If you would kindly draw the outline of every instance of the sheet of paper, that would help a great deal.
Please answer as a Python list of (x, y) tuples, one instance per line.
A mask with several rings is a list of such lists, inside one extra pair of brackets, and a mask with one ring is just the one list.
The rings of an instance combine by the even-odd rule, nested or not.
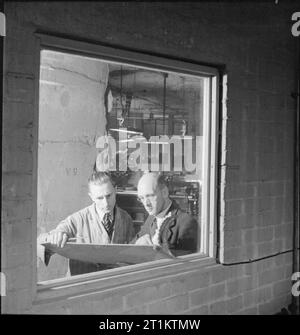
[(132, 264), (169, 258), (175, 258), (162, 250), (154, 250), (152, 246), (148, 245), (122, 244), (113, 244), (103, 245), (83, 243), (79, 243), (67, 242), (63, 248), (59, 248), (49, 243), (41, 243), (46, 248), (67, 258), (74, 259), (87, 262), (107, 264), (122, 263), (127, 263)]

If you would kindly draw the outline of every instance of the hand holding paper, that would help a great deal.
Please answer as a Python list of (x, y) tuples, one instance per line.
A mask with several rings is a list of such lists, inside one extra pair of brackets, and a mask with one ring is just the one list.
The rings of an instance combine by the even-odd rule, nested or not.
[(138, 245), (150, 245), (154, 244), (152, 242), (149, 234), (146, 234), (142, 236), (136, 240), (135, 244)]
[(47, 238), (47, 242), (52, 244), (57, 247), (63, 248), (65, 245), (68, 239), (68, 237), (66, 233), (64, 232), (53, 230), (48, 234), (46, 238)]
[(159, 252), (161, 251), (171, 256), (172, 257), (174, 257), (169, 249), (166, 248), (156, 244), (153, 244), (152, 240), (151, 239), (149, 234), (146, 234), (142, 236), (135, 242), (135, 245), (151, 245), (153, 246), (153, 250)]

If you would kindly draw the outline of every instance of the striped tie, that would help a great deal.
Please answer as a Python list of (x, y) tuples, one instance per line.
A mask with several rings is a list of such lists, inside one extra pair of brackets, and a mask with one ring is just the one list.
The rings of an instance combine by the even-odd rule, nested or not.
[(103, 218), (103, 220), (102, 222), (107, 232), (110, 239), (111, 239), (113, 231), (114, 225), (111, 215), (108, 211), (107, 214), (106, 212)]

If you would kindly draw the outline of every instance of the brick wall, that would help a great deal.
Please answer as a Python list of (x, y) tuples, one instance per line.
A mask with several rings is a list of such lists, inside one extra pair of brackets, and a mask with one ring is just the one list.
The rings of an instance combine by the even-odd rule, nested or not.
[(8, 291), (2, 302), (3, 312), (64, 313), (129, 313), (258, 314), (271, 314), (290, 302), (290, 278), (292, 270), (292, 254), (288, 253), (254, 263), (228, 266), (216, 265), (162, 278), (95, 294), (91, 297), (60, 301), (32, 307), (35, 276), (36, 195), (34, 173), (36, 140), (33, 108), (36, 80), (35, 31), (40, 31), (145, 51), (214, 64), (225, 64), (227, 74), (227, 96), (223, 99), (222, 124), (223, 134), (221, 168), (220, 256), (222, 261), (229, 263), (265, 256), (290, 249), (292, 244), (293, 133), (293, 116), (296, 102), (290, 97), (295, 88), (296, 43), (290, 32), (292, 14), (298, 8), (280, 3), (247, 4), (231, 3), (171, 3), (79, 3), (18, 3), (6, 2), (5, 7), (7, 22), (7, 35), (5, 39), (3, 135), (2, 270), (7, 276)]
[(248, 265), (223, 266), (217, 265), (208, 266), (201, 270), (188, 271), (181, 274), (168, 275), (159, 279), (122, 286), (122, 288), (106, 290), (102, 293), (95, 292), (68, 299), (63, 299), (34, 306), (29, 313), (46, 314), (152, 314), (233, 314), (271, 314), (279, 311), (290, 302), (290, 276), (292, 269), (289, 255), (283, 255)]

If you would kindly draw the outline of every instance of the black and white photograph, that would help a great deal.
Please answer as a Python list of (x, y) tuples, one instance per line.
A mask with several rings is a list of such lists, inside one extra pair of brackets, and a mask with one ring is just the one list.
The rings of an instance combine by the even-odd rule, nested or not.
[(98, 316), (94, 333), (116, 331), (120, 334), (153, 331), (201, 331), (200, 321), (203, 316), (264, 315), (300, 315), (299, 220), (299, 132), (300, 88), (300, 2), (290, 0), (225, 1), (2, 1), (0, 11), (2, 98), (1, 315), (15, 315)]

